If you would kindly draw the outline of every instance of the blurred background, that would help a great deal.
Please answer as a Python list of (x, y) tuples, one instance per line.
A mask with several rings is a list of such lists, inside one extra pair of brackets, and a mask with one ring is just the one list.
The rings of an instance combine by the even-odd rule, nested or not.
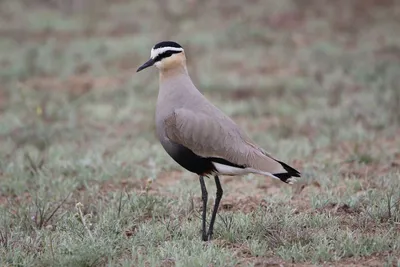
[(213, 102), (234, 119), (263, 147), (304, 171), (307, 179), (314, 179), (327, 164), (334, 169), (346, 161), (373, 165), (376, 172), (393, 162), (399, 164), (400, 81), (400, 2), (387, 0), (333, 1), (316, 0), (246, 1), (155, 1), (47, 0), (13, 1), (1, 0), (0, 5), (0, 97), (1, 167), (4, 174), (22, 168), (21, 179), (3, 178), (0, 194), (18, 194), (26, 191), (27, 176), (23, 175), (27, 168), (31, 171), (46, 166), (59, 176), (68, 177), (72, 190), (93, 180), (127, 179), (131, 181), (158, 177), (162, 171), (182, 170), (168, 158), (156, 140), (154, 132), (154, 111), (158, 88), (158, 78), (156, 69), (136, 74), (135, 69), (149, 58), (151, 46), (162, 40), (174, 40), (184, 46), (188, 59), (189, 72), (198, 88)]
[[(83, 213), (101, 214), (120, 192), (150, 192), (169, 200), (179, 197), (178, 207), (185, 207), (189, 197), (196, 207), (200, 205), (198, 181), (194, 175), (184, 171), (167, 156), (155, 136), (154, 113), (158, 89), (158, 74), (155, 68), (137, 74), (135, 69), (148, 59), (152, 46), (161, 40), (174, 40), (183, 46), (187, 55), (189, 72), (197, 87), (215, 104), (238, 123), (259, 145), (303, 172), (303, 181), (292, 190), (278, 182), (254, 176), (223, 180), (225, 193), (221, 210), (240, 210), (247, 213), (264, 200), (269, 203), (280, 199), (287, 205), (305, 212), (323, 207), (339, 207), (339, 203), (346, 203), (344, 210), (366, 208), (365, 203), (382, 203), (368, 213), (387, 219), (385, 199), (390, 188), (399, 199), (400, 137), (400, 1), (391, 0), (251, 0), (247, 1), (187, 0), (134, 0), (0, 0), (0, 205), (8, 209), (24, 210), (34, 218), (29, 207), (39, 207), (38, 198), (45, 207), (57, 207), (60, 201), (67, 201), (49, 219), (35, 224), (34, 229), (43, 227), (61, 212), (74, 212), (75, 202), (82, 202), (86, 209)], [(35, 253), (23, 247), (21, 257)], [(316, 255), (311, 254), (295, 260), (307, 261)], [(360, 216), (345, 212), (339, 216)], [(371, 191), (376, 190), (376, 198), (370, 198)], [(31, 232), (23, 230), (20, 236)], [(287, 259), (296, 257), (289, 253)]]

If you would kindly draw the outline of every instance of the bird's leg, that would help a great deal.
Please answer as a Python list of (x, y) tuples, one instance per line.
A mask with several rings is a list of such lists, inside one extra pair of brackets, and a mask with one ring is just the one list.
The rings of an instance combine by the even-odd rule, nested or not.
[(216, 217), (219, 205), (223, 194), (223, 190), (220, 183), (219, 177), (216, 174), (214, 177), (217, 191), (216, 192), (216, 197), (211, 219), (207, 236), (208, 236), (208, 240), (211, 240), (213, 234), (213, 230), (214, 224)]
[(202, 198), (203, 203), (202, 218), (202, 239), (203, 241), (207, 241), (206, 222), (207, 203), (208, 199), (208, 193), (205, 184), (203, 176), (199, 176), (200, 186), (201, 184)]

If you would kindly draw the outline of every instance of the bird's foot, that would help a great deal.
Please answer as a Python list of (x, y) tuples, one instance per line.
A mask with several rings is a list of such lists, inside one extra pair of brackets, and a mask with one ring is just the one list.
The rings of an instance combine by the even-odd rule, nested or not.
[(209, 235), (204, 231), (202, 231), (202, 241), (208, 241), (209, 239)]

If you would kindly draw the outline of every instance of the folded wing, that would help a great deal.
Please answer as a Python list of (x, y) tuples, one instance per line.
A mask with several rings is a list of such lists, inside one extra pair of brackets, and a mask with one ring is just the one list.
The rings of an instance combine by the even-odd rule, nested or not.
[(211, 116), (205, 113), (196, 113), (191, 110), (181, 108), (176, 110), (169, 116), (165, 119), (165, 129), (167, 137), (173, 142), (184, 146), (192, 151), (196, 154), (202, 157), (211, 159), (218, 170), (225, 174), (233, 174), (257, 173), (272, 176), (270, 177), (278, 178), (285, 182), (289, 182), (291, 177), (299, 177), (300, 173), (296, 170), (272, 157), (253, 143), (230, 118), (222, 114), (213, 114), (217, 116)]

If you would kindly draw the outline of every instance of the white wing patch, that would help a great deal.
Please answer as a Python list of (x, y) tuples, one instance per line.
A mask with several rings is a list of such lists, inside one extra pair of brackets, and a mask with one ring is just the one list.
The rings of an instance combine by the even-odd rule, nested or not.
[(222, 164), (220, 163), (212, 162), (215, 168), (219, 174), (224, 175), (232, 175), (234, 176), (239, 175), (243, 175), (251, 173), (259, 174), (267, 176), (280, 180), (279, 178), (268, 172), (265, 172), (261, 171), (251, 168), (239, 168), (227, 165)]
[(155, 49), (153, 47), (151, 50), (151, 58), (153, 59), (157, 57), (159, 55), (167, 51), (179, 51), (179, 52), (183, 51), (183, 48), (171, 47), (163, 47)]

